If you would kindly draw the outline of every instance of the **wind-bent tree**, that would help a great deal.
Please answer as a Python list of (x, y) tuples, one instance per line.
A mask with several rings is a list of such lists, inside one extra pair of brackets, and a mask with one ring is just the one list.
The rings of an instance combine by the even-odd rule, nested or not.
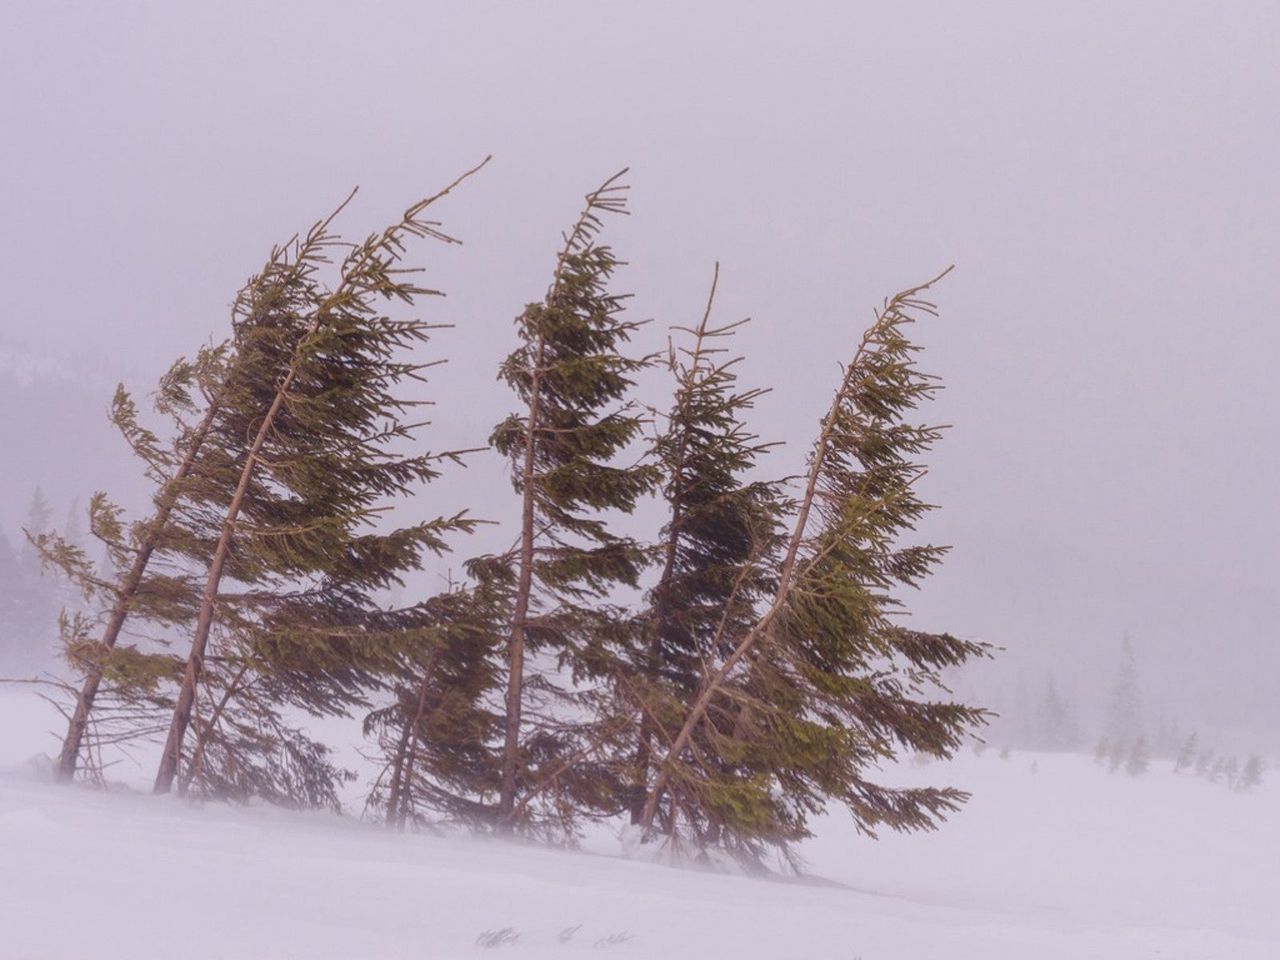
[[(395, 392), (403, 380), (420, 378), (425, 365), (404, 360), (404, 350), (425, 339), (432, 325), (389, 317), (377, 309), (380, 300), (412, 305), (417, 298), (439, 294), (415, 282), (416, 270), (401, 265), (407, 238), (430, 238), (456, 244), (427, 214), (428, 208), (481, 167), (473, 168), (442, 191), (410, 207), (398, 223), (349, 250), (332, 291), (314, 277), (265, 306), (273, 322), (240, 331), (236, 361), (205, 441), (204, 485), (196, 498), (221, 514), (155, 784), (156, 793), (168, 793), (177, 777), (215, 622), (224, 617), (229, 649), (274, 678), (276, 701), (295, 702), (314, 709), (341, 710), (362, 699), (356, 691), (394, 661), (396, 644), (421, 629), (411, 612), (400, 617), (380, 610), (370, 593), (397, 583), (400, 573), (419, 567), (423, 552), (443, 550), (448, 533), (472, 526), (464, 517), (440, 518), (382, 534), (373, 528), (383, 506), (437, 476), (440, 456), (402, 454), (395, 448), (411, 437), (414, 425), (402, 421), (411, 404)], [(219, 594), (225, 577), (246, 587), (248, 595), (233, 606)]]
[[(624, 296), (611, 292), (608, 285), (619, 263), (610, 247), (597, 241), (602, 215), (626, 213), (623, 170), (587, 196), (584, 210), (565, 238), (548, 291), (541, 302), (528, 305), (515, 321), (521, 344), (503, 363), (499, 376), (512, 388), (524, 407), (495, 427), (490, 443), (511, 460), (514, 485), (521, 498), (520, 540), (511, 557), (513, 585), (506, 655), (507, 680), (497, 824), (505, 832), (530, 815), (520, 793), (548, 790), (560, 798), (573, 794), (588, 807), (617, 794), (599, 784), (603, 769), (588, 763), (565, 763), (581, 749), (581, 734), (598, 741), (609, 732), (540, 713), (541, 706), (571, 694), (557, 676), (583, 681), (599, 670), (604, 646), (621, 627), (617, 613), (602, 601), (616, 585), (635, 586), (643, 561), (643, 552), (633, 540), (610, 533), (602, 513), (615, 510), (630, 512), (655, 481), (652, 466), (616, 464), (619, 454), (637, 438), (644, 420), (625, 399), (635, 374), (650, 363), (649, 358), (629, 358), (620, 352), (639, 324), (621, 318)], [(543, 657), (537, 670), (527, 676), (530, 656)]]
[(787, 505), (781, 483), (748, 479), (769, 447), (747, 429), (742, 419), (765, 390), (739, 387), (736, 370), (742, 357), (726, 357), (725, 343), (746, 320), (714, 327), (710, 321), (719, 275), (717, 263), (703, 316), (695, 328), (675, 327), (690, 338), (689, 346), (670, 347), (667, 364), (675, 380), (674, 399), (653, 447), (661, 475), (661, 490), (668, 512), (657, 551), (660, 572), (638, 620), (635, 669), (622, 677), (622, 699), (640, 704), (629, 806), (632, 824), (640, 821), (651, 780), (654, 742), (661, 732), (678, 729), (697, 695), (707, 666), (728, 652), (714, 648), (718, 637), (741, 635), (755, 620), (757, 603), (773, 590), (781, 524)]
[[(122, 385), (117, 389), (110, 416), (156, 488), (151, 515), (126, 534), (118, 522), (117, 513), (101, 494), (90, 509), (91, 531), (105, 542), (116, 576), (106, 581), (65, 544), (50, 536), (43, 537), (43, 552), (88, 594), (107, 600), (95, 640), (89, 636), (95, 625), (87, 618), (74, 621), (64, 632), (64, 647), (84, 675), (59, 753), (56, 775), (64, 783), (74, 778), (89, 721), (105, 674), (114, 671), (120, 681), (133, 658), (112, 658), (130, 616), (172, 626), (177, 583), (169, 573), (157, 579), (148, 575), (156, 553), (196, 554), (195, 563), (208, 564), (174, 517), (210, 429), (221, 408), (224, 380), (237, 359), (235, 339), (219, 346), (201, 350), (194, 361), (180, 360), (166, 373), (154, 398), (157, 411), (173, 419), (174, 433), (168, 444), (139, 422), (136, 404)], [(305, 234), (273, 249), (263, 269), (248, 281), (235, 298), (232, 321), (236, 331), (250, 330), (268, 320), (269, 305), (307, 284), (336, 240), (329, 227), (345, 203)]]
[(940, 437), (939, 429), (905, 419), (939, 387), (935, 379), (919, 371), (906, 327), (935, 308), (920, 297), (936, 280), (888, 299), (861, 340), (824, 419), (810, 457), (791, 532), (781, 552), (773, 594), (747, 629), (728, 616), (707, 644), (711, 655), (696, 696), (670, 738), (639, 819), (650, 835), (664, 799), (670, 801), (670, 819), (687, 814), (697, 827), (715, 826), (726, 845), (758, 856), (762, 844), (781, 846), (806, 835), (807, 817), (833, 800), (847, 807), (859, 829), (870, 832), (879, 824), (898, 829), (930, 828), (966, 798), (952, 788), (891, 789), (868, 781), (865, 769), (902, 748), (948, 757), (985, 718), (982, 709), (926, 698), (941, 687), (940, 670), (986, 652), (985, 645), (907, 628), (893, 619), (901, 610), (900, 589), (918, 585), (945, 553), (943, 548), (900, 543), (930, 507), (919, 499), (914, 486), (925, 470), (916, 460)]

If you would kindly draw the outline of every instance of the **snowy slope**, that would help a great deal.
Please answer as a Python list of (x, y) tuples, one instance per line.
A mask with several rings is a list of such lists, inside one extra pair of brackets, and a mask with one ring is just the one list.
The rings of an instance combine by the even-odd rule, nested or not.
[[(363, 960), (475, 957), (560, 958), (601, 955), (636, 958), (838, 958), (842, 960), (1132, 960), (1136, 958), (1250, 960), (1280, 956), (1280, 924), (1275, 909), (1280, 828), (1274, 784), (1244, 797), (1158, 769), (1142, 781), (1108, 775), (1084, 757), (967, 755), (953, 764), (898, 769), (900, 779), (958, 783), (976, 793), (968, 810), (937, 835), (860, 840), (839, 817), (825, 821), (805, 851), (813, 871), (841, 886), (768, 882), (623, 860), (612, 842), (596, 841), (597, 853), (574, 853), (472, 840), (392, 835), (349, 818), (187, 804), (130, 792), (108, 794), (44, 784), (19, 761), (45, 744), (36, 738), (47, 717), (11, 691), (0, 696), (0, 877), (0, 959), (152, 960), (156, 958)], [(488, 949), (476, 945), (478, 935), (509, 927), (520, 935), (515, 943)], [(565, 943), (560, 933), (581, 924)]]

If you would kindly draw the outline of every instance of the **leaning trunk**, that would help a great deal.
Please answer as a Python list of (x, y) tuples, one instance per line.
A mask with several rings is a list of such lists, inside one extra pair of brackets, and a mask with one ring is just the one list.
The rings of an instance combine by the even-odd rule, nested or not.
[(153, 790), (157, 794), (169, 793), (181, 761), (183, 740), (188, 726), (214, 617), (215, 605), (223, 571), (240, 511), (262, 448), (283, 405), (284, 399), (296, 373), (296, 362), (280, 384), (250, 448), (226, 516), (207, 576), (191, 647)]
[[(145, 537), (122, 583), (100, 642), (100, 648), (105, 651), (115, 647), (129, 613), (130, 606), (140, 587), (148, 565), (178, 498), (177, 486), (189, 473), (217, 412), (217, 404), (213, 403), (198, 427), (183, 461), (165, 488)], [(92, 664), (84, 681), (61, 747), (56, 779), (69, 783), (74, 777), (84, 735), (103, 675), (103, 663), (99, 660)]]
[(386, 826), (393, 829), (401, 820), (400, 816), (402, 781), (406, 758), (412, 721), (407, 719), (402, 726), (391, 768), (391, 781), (389, 791), (386, 815)]

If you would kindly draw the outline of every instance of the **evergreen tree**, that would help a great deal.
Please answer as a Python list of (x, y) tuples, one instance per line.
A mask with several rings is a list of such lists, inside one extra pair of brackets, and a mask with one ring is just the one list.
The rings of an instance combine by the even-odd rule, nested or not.
[[(438, 193), (412, 206), (397, 224), (353, 247), (346, 256), (333, 290), (311, 275), (281, 296), (269, 290), (267, 303), (251, 305), (272, 319), (241, 332), (220, 405), (204, 440), (202, 482), (195, 501), (218, 516), (218, 526), (155, 785), (156, 793), (169, 792), (179, 771), (216, 620), (224, 627), (218, 664), (224, 670), (247, 664), (260, 675), (267, 694), (256, 702), (273, 712), (264, 726), (270, 735), (279, 705), (292, 705), (317, 713), (340, 713), (365, 702), (364, 693), (431, 631), (422, 609), (383, 611), (373, 596), (421, 565), (423, 553), (443, 551), (448, 533), (469, 530), (473, 523), (458, 515), (382, 532), (375, 527), (384, 506), (438, 476), (440, 455), (399, 453), (397, 447), (414, 438), (402, 415), (414, 405), (395, 392), (405, 380), (420, 379), (426, 365), (408, 361), (404, 351), (426, 339), (431, 326), (417, 319), (399, 320), (380, 311), (382, 301), (408, 305), (439, 292), (420, 286), (402, 262), (407, 237), (432, 238), (454, 243), (425, 212), (472, 172)], [(235, 605), (220, 594), (224, 577), (251, 591)]]
[(155, 396), (156, 411), (172, 423), (168, 442), (141, 423), (136, 403), (121, 384), (113, 399), (110, 418), (156, 488), (151, 516), (125, 530), (118, 510), (101, 493), (89, 504), (90, 530), (103, 544), (109, 560), (98, 577), (74, 546), (49, 535), (41, 551), (84, 591), (101, 599), (104, 607), (95, 615), (64, 623), (64, 653), (84, 676), (60, 751), (57, 774), (63, 782), (74, 778), (85, 736), (105, 675), (113, 675), (116, 695), (149, 694), (157, 681), (157, 662), (142, 666), (136, 644), (116, 655), (130, 618), (140, 620), (143, 635), (150, 625), (172, 630), (199, 601), (191, 576), (209, 564), (209, 542), (216, 537), (215, 520), (200, 508), (212, 481), (195, 470), (205, 453), (204, 444), (220, 411), (241, 338), (256, 328), (275, 324), (280, 304), (298, 298), (338, 241), (329, 228), (345, 203), (327, 219), (314, 225), (306, 236), (274, 248), (264, 268), (239, 291), (232, 312), (233, 337), (220, 345), (201, 349), (193, 360), (179, 359), (162, 378)]
[(1128, 745), (1123, 741), (1117, 739), (1110, 742), (1108, 757), (1108, 769), (1111, 774), (1118, 771), (1132, 752), (1132, 745), (1137, 741), (1133, 741)]
[(1038, 735), (1035, 742), (1038, 747), (1049, 750), (1070, 750), (1078, 746), (1080, 739), (1079, 727), (1073, 710), (1069, 702), (1061, 695), (1053, 678), (1049, 678), (1037, 709), (1037, 723)]
[[(697, 328), (675, 328), (690, 338), (689, 346), (669, 349), (668, 366), (675, 379), (675, 399), (655, 443), (654, 457), (662, 473), (662, 493), (668, 512), (657, 551), (660, 573), (639, 619), (633, 670), (621, 679), (623, 698), (634, 701), (639, 719), (632, 795), (628, 804), (632, 823), (639, 823), (651, 783), (653, 743), (660, 730), (677, 729), (697, 695), (705, 664), (724, 652), (713, 649), (717, 633), (740, 636), (754, 621), (756, 605), (774, 589), (772, 566), (781, 543), (780, 526), (787, 502), (780, 483), (748, 480), (767, 447), (743, 425), (743, 416), (765, 390), (738, 388), (736, 370), (741, 358), (723, 359), (725, 348), (717, 346), (746, 321), (715, 327), (709, 323), (720, 269), (717, 264), (706, 309)], [(709, 816), (703, 832), (715, 830), (717, 819)]]
[(1216, 756), (1212, 750), (1206, 749), (1200, 752), (1197, 756), (1195, 767), (1197, 775), (1204, 778), (1210, 778)]
[(1140, 737), (1131, 744), (1124, 762), (1125, 772), (1131, 776), (1140, 776), (1146, 774), (1149, 770), (1150, 759), (1145, 739)]
[(1249, 756), (1237, 782), (1236, 789), (1242, 792), (1261, 786), (1263, 770), (1263, 764), (1260, 756), (1254, 754)]
[(1194, 763), (1198, 746), (1198, 735), (1193, 732), (1183, 743), (1179, 749), (1174, 766), (1174, 772), (1179, 773), (1191, 768)]
[(1114, 741), (1131, 743), (1143, 735), (1142, 704), (1138, 686), (1134, 653), (1130, 638), (1126, 634), (1122, 641), (1121, 658), (1113, 684), (1106, 719), (1106, 733)]
[[(74, 498), (68, 512), (61, 535), (62, 541), (69, 546), (83, 551), (86, 546), (84, 526), (81, 518), (80, 501)], [(62, 576), (58, 585), (59, 605), (64, 614), (73, 616), (83, 610), (85, 599), (82, 591), (71, 577)]]
[(589, 718), (608, 714), (584, 701), (592, 696), (592, 683), (612, 671), (614, 638), (625, 631), (624, 617), (603, 601), (616, 586), (635, 587), (645, 557), (635, 541), (611, 533), (602, 514), (607, 511), (630, 512), (655, 481), (654, 468), (613, 462), (641, 433), (642, 416), (626, 399), (634, 376), (651, 362), (620, 353), (639, 324), (621, 318), (625, 298), (608, 287), (619, 262), (609, 246), (597, 242), (603, 215), (626, 213), (622, 171), (587, 196), (585, 208), (565, 238), (548, 291), (541, 302), (528, 305), (515, 321), (520, 345), (504, 362), (499, 373), (523, 405), (494, 429), (491, 445), (511, 461), (513, 483), (521, 501), (519, 542), (509, 559), (512, 583), (506, 657), (507, 680), (497, 824), (505, 832), (531, 819), (530, 797), (550, 792), (559, 811), (594, 809), (606, 814), (622, 792), (621, 771), (586, 761), (608, 739), (620, 734), (611, 723), (573, 722), (550, 716), (547, 708), (575, 700), (574, 712)]
[(12, 669), (19, 666), (19, 641), (23, 632), (22, 621), (22, 571), (19, 560), (3, 530), (0, 528), (0, 669)]
[(1234, 790), (1238, 787), (1239, 764), (1237, 759), (1234, 755), (1224, 760), (1222, 767), (1222, 772), (1223, 778), (1228, 789)]
[(41, 487), (37, 486), (33, 492), (23, 525), (24, 538), (18, 552), (18, 569), (15, 583), (14, 616), (14, 632), (12, 638), (12, 659), (21, 669), (46, 668), (54, 651), (55, 623), (64, 596), (63, 585), (56, 567), (45, 563), (37, 546), (38, 538), (52, 530), (53, 510)]
[(1101, 764), (1110, 757), (1111, 749), (1111, 743), (1107, 737), (1103, 736), (1098, 740), (1094, 750), (1094, 760), (1096, 764)]
[[(773, 592), (744, 632), (727, 617), (707, 646), (715, 654), (680, 726), (674, 729), (641, 815), (642, 827), (651, 834), (662, 802), (693, 817), (715, 820), (727, 845), (757, 857), (763, 844), (784, 845), (807, 834), (807, 817), (833, 800), (848, 808), (859, 828), (869, 832), (881, 824), (898, 829), (929, 829), (967, 797), (953, 788), (894, 789), (869, 782), (864, 771), (903, 748), (946, 758), (987, 718), (981, 709), (926, 698), (940, 686), (940, 671), (987, 652), (985, 645), (903, 627), (892, 619), (901, 605), (892, 590), (918, 584), (946, 552), (934, 546), (903, 546), (900, 541), (929, 508), (914, 492), (923, 467), (914, 461), (940, 436), (937, 428), (909, 423), (904, 418), (938, 388), (935, 379), (917, 370), (906, 327), (934, 308), (919, 296), (932, 282), (888, 299), (860, 342), (819, 430), (790, 536), (785, 538)], [(697, 738), (714, 727), (711, 717), (728, 717), (728, 734), (709, 734), (707, 746), (717, 751), (709, 762)]]

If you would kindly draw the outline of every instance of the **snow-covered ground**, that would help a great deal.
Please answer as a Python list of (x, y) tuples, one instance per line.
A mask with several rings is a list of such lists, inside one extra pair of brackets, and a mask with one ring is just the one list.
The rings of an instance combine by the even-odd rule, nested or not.
[[(1161, 762), (1142, 780), (1107, 774), (1086, 757), (968, 754), (951, 764), (905, 765), (891, 773), (900, 780), (955, 783), (975, 792), (968, 809), (937, 834), (860, 839), (840, 816), (825, 820), (803, 852), (823, 884), (771, 882), (625, 860), (605, 837), (578, 853), (463, 839), (392, 834), (348, 817), (190, 804), (129, 791), (109, 793), (44, 784), (25, 762), (38, 750), (49, 751), (49, 716), (28, 693), (0, 689), (0, 956), (4, 960), (215, 960), (426, 960), (507, 955), (518, 958), (617, 957), (875, 960), (1177, 960), (1272, 960), (1280, 955), (1280, 790), (1272, 781), (1247, 796), (1171, 772)], [(477, 944), (478, 936), (509, 928), (519, 939), (490, 949)]]

